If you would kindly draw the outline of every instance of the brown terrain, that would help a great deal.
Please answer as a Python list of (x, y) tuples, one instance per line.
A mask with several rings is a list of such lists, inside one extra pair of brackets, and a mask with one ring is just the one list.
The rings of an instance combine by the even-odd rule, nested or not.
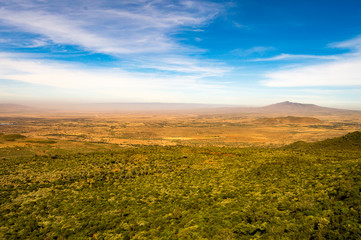
[(255, 120), (255, 123), (264, 124), (298, 124), (302, 125), (315, 124), (322, 124), (320, 123), (324, 122), (319, 119), (312, 117), (302, 117), (289, 116), (285, 117), (280, 117), (266, 118), (262, 118)]
[(228, 107), (222, 106), (175, 104), (115, 104), (107, 105), (101, 104), (94, 107), (90, 105), (83, 106), (81, 110), (75, 108), (68, 110), (61, 109), (51, 110), (24, 106), (20, 105), (0, 104), (0, 134), (21, 134), (27, 138), (14, 141), (0, 140), (0, 147), (13, 146), (33, 145), (51, 143), (49, 147), (64, 147), (69, 145), (81, 147), (82, 145), (91, 143), (102, 144), (106, 143), (121, 146), (148, 145), (182, 145), (205, 146), (209, 145), (245, 147), (250, 146), (280, 146), (298, 141), (318, 141), (328, 138), (340, 136), (353, 131), (361, 130), (361, 112), (320, 107), (316, 105), (285, 102), (258, 108)]

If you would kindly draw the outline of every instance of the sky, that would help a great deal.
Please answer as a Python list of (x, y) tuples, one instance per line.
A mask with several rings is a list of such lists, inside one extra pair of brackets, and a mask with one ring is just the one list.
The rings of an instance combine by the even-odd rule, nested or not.
[(357, 0), (240, 0), (236, 1), (156, 0), (0, 0), (0, 103), (105, 102), (146, 102), (227, 104), (249, 106), (260, 106), (285, 101), (311, 103), (326, 106), (361, 110), (361, 1)]

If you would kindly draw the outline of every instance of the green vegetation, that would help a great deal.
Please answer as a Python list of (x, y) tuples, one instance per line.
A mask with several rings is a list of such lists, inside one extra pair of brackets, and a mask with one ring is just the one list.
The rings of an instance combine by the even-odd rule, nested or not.
[(18, 157), (4, 158), (0, 161), (1, 202), (0, 213), (0, 239), (221, 239), (361, 239), (361, 163), (360, 132), (355, 132), (344, 137), (316, 143), (299, 143), (280, 149), (246, 148), (189, 147), (181, 146), (168, 147), (150, 146), (89, 153), (65, 153), (42, 156), (28, 155), (27, 148), (18, 148)]
[(25, 139), (26, 137), (20, 134), (1, 134), (0, 137), (0, 139), (7, 141), (14, 141), (20, 139)]
[(308, 143), (301, 141), (299, 141), (288, 146), (285, 148), (294, 149), (298, 149), (300, 150), (305, 149), (310, 150), (314, 149), (317, 150), (321, 149), (326, 150), (357, 150), (361, 151), (361, 134), (360, 130), (355, 132), (349, 133), (344, 136), (336, 138), (330, 139), (326, 139), (326, 140), (313, 143)]

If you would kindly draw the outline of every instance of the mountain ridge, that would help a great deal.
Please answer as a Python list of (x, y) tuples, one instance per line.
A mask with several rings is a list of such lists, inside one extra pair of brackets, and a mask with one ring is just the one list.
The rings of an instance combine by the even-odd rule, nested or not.
[(286, 112), (293, 113), (291, 112), (300, 113), (304, 113), (331, 112), (335, 112), (354, 111), (352, 110), (343, 109), (324, 107), (313, 104), (298, 103), (287, 101), (269, 105), (263, 107), (259, 107), (258, 110), (262, 112)]
[(0, 113), (16, 113), (27, 112), (38, 111), (41, 109), (37, 108), (28, 106), (20, 104), (6, 103), (0, 103)]
[(88, 113), (89, 112), (109, 113), (114, 112), (169, 112), (184, 112), (205, 114), (209, 113), (210, 114), (224, 113), (229, 114), (240, 113), (263, 114), (282, 116), (302, 116), (322, 114), (325, 115), (339, 113), (339, 114), (356, 113), (361, 113), (361, 111), (324, 107), (313, 104), (299, 103), (287, 101), (277, 103), (260, 107), (246, 107), (234, 105), (216, 104), (178, 103), (98, 103), (73, 104), (53, 106), (50, 108), (34, 107), (18, 104), (4, 103), (0, 105), (0, 113), (5, 113), (38, 112), (42, 110), (53, 112), (61, 112), (72, 111)]

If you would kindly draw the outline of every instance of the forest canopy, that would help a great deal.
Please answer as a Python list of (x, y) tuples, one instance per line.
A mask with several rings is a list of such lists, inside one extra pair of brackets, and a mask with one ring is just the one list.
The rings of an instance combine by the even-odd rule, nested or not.
[(298, 143), (282, 148), (239, 148), (223, 147), (155, 146), (137, 147), (87, 153), (60, 152), (41, 156), (30, 153), (26, 148), (2, 149), (0, 174), (1, 178), (0, 239), (216, 239), (361, 239), (361, 201), (361, 170), (360, 131), (342, 137), (315, 143)]

